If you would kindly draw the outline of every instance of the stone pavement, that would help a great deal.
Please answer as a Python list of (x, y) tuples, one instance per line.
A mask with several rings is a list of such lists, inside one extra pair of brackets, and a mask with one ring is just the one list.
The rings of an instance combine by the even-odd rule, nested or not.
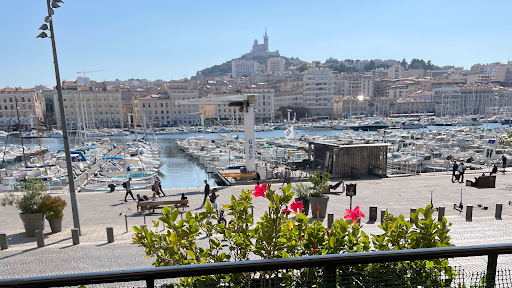
[[(124, 202), (124, 192), (102, 193), (89, 192), (77, 194), (78, 206), (82, 231), (81, 244), (77, 246), (71, 245), (72, 217), (68, 194), (59, 194), (69, 203), (64, 212), (63, 229), (61, 233), (51, 233), (48, 224), (45, 230), (45, 242), (47, 246), (43, 248), (36, 248), (35, 237), (26, 237), (18, 213), (14, 207), (0, 207), (0, 232), (7, 232), (10, 246), (8, 250), (0, 251), (0, 278), (23, 277), (151, 267), (151, 261), (146, 259), (144, 250), (130, 243), (133, 235), (131, 227), (146, 222), (150, 226), (151, 220), (156, 220), (159, 215), (143, 216), (136, 212), (136, 204), (132, 201)], [(365, 223), (368, 218), (368, 206), (377, 205), (380, 218), (380, 209), (388, 209), (389, 213), (408, 215), (410, 208), (424, 207), (430, 203), (430, 190), (433, 189), (433, 206), (446, 206), (446, 218), (453, 224), (450, 234), (456, 246), (512, 242), (512, 207), (507, 204), (512, 200), (512, 178), (507, 174), (512, 172), (506, 174), (498, 173), (496, 189), (478, 189), (449, 181), (451, 177), (445, 173), (425, 174), (420, 176), (379, 179), (346, 180), (346, 183), (357, 183), (357, 195), (353, 199), (353, 206), (359, 205), (366, 216), (363, 220), (363, 229), (369, 233), (379, 233), (378, 224)], [(179, 189), (165, 190), (168, 199), (179, 199), (182, 192), (188, 196), (191, 212), (198, 211), (203, 199), (202, 186), (195, 189)], [(339, 194), (331, 194), (328, 206), (328, 212), (334, 213), (335, 219), (343, 217), (349, 205), (349, 197)], [(231, 195), (238, 195), (242, 189), (252, 189), (254, 185), (219, 187), (219, 207), (229, 203)], [(460, 203), (460, 188), (462, 188), (464, 205), (474, 204), (473, 222), (465, 222), (465, 211), (460, 213), (452, 208), (454, 203)], [(456, 259), (451, 262), (458, 265), (485, 267), (487, 259), (480, 257), (475, 257), (470, 259)], [(261, 216), (268, 208), (268, 201), (260, 197), (253, 200), (255, 217)], [(106, 226), (114, 226), (116, 243), (106, 244)], [(496, 203), (503, 203), (503, 220), (494, 219), (495, 207)], [(511, 256), (499, 256), (499, 265), (512, 266)], [(489, 207), (487, 211), (477, 208), (477, 204)], [(465, 178), (469, 179), (479, 174), (467, 174)], [(128, 222), (128, 232), (126, 232), (125, 215)], [(150, 195), (150, 190), (146, 192), (140, 194)], [(328, 219), (322, 219), (325, 225)]]

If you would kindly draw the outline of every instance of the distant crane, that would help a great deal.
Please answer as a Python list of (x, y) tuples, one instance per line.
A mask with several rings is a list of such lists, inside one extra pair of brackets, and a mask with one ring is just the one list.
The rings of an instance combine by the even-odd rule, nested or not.
[(103, 70), (87, 71), (83, 70), (82, 72), (77, 72), (77, 74), (82, 74), (85, 79), (85, 75), (86, 73), (101, 72), (105, 70)]

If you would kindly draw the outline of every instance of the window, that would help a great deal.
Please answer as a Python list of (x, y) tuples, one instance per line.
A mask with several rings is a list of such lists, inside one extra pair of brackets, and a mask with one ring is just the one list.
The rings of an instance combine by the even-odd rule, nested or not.
[(145, 108), (145, 103), (143, 103), (143, 107)]
[(32, 99), (28, 98), (28, 102), (31, 102), (31, 100)]
[(99, 108), (102, 108), (101, 104), (100, 103)]
[(150, 103), (148, 103), (148, 107), (151, 107)]
[(163, 103), (159, 103), (161, 104), (161, 107), (163, 107)]
[(164, 114), (164, 111), (161, 111), (161, 114)]

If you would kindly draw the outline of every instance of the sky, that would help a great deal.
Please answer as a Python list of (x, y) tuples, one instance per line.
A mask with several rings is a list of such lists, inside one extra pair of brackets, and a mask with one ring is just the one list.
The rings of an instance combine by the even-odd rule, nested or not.
[[(341, 59), (404, 59), (420, 58), (440, 66), (448, 65), (463, 66), (468, 69), (475, 63), (505, 62), (512, 59), (512, 22), (509, 17), (512, 1), (435, 0), (427, 1), (408, 0), (404, 1), (341, 1), (251, 1), (85, 0), (66, 0), (61, 8), (55, 9), (54, 26), (61, 79), (75, 80), (79, 71), (104, 71), (85, 74), (96, 81), (137, 78), (173, 80), (194, 76), (198, 70), (233, 59), (249, 52), (255, 39), (262, 43), (265, 28), (268, 29), (270, 51), (279, 50), (283, 56), (300, 58), (305, 61), (325, 60), (330, 57)], [(56, 84), (50, 39), (36, 39), (47, 12), (45, 0), (1, 0), (0, 16), (0, 88), (9, 87), (30, 88), (40, 84), (52, 87)]]

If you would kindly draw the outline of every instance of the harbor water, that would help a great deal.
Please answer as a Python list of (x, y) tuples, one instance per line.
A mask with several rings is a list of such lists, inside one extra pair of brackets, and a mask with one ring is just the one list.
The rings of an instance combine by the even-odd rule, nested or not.
[[(215, 180), (208, 175), (201, 165), (198, 165), (197, 160), (180, 150), (175, 141), (189, 137), (203, 136), (203, 133), (189, 133), (186, 134), (156, 135), (157, 141), (160, 148), (160, 160), (166, 163), (160, 169), (159, 177), (162, 179), (162, 186), (164, 189), (181, 188), (195, 188), (204, 186), (204, 180), (207, 180), (211, 186), (215, 186)], [(346, 133), (346, 131), (334, 130), (318, 130), (295, 130), (296, 137), (303, 135), (313, 135), (334, 136), (340, 133)], [(49, 147), (49, 151), (53, 152), (63, 148), (63, 138), (41, 138), (41, 145)], [(255, 132), (255, 138), (265, 138), (284, 137), (284, 130), (276, 130), (265, 132)], [(34, 146), (38, 145), (38, 138), (24, 138), (23, 142), (25, 146)], [(206, 133), (204, 135), (206, 139), (221, 139), (218, 133)], [(122, 145), (123, 141), (123, 137), (119, 136), (109, 137), (111, 141)], [(19, 137), (9, 137), (8, 144), (20, 144), (21, 142)], [(483, 128), (492, 128), (501, 126), (502, 124), (490, 123), (479, 126)], [(439, 129), (444, 127), (429, 126), (424, 130)], [(130, 136), (125, 136), (126, 141), (134, 138), (133, 134)], [(245, 135), (241, 131), (238, 136), (241, 138)], [(231, 135), (237, 133), (226, 133), (224, 134)], [(424, 131), (421, 128), (414, 131)], [(377, 133), (369, 131), (364, 133)], [(70, 142), (74, 142), (73, 137)]]

